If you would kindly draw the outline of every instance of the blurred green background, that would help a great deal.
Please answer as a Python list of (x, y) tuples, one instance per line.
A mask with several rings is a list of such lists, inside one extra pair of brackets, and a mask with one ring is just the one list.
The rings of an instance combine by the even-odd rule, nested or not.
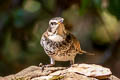
[[(25, 68), (32, 65), (37, 65), (37, 67), (41, 61), (44, 65), (49, 63), (49, 58), (45, 53), (43, 49), (40, 45), (40, 39), (43, 32), (47, 29), (49, 20), (54, 17), (59, 16), (63, 17), (65, 19), (64, 22), (66, 29), (70, 30), (77, 38), (80, 42), (81, 44), (81, 48), (90, 52), (92, 52), (96, 54), (95, 56), (79, 55), (77, 55), (75, 59), (76, 63), (90, 63), (99, 64), (110, 68), (114, 75), (115, 75), (120, 78), (120, 25), (120, 0), (0, 0), (0, 76), (5, 76), (7, 75), (16, 73)], [(62, 61), (62, 63), (57, 63), (57, 66), (65, 66)]]

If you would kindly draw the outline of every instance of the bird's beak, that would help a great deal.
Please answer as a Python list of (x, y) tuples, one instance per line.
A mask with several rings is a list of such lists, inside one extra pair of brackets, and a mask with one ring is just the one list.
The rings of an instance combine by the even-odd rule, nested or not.
[(56, 23), (59, 24), (61, 24), (61, 22)]
[(63, 19), (59, 21), (58, 24), (62, 24), (63, 23)]

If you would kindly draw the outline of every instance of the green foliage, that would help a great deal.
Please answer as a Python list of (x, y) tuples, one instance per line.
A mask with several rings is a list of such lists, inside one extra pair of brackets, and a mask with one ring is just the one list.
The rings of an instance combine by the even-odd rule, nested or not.
[(120, 0), (109, 0), (108, 10), (109, 10), (111, 14), (115, 15), (117, 18), (118, 19), (120, 19)]
[(80, 9), (79, 12), (80, 10), (80, 15), (84, 15), (88, 10), (89, 12), (89, 9), (95, 8), (101, 10), (101, 0), (91, 0), (93, 1), (87, 0), (82, 0), (81, 3)]
[(41, 5), (38, 1), (32, 0), (28, 1), (26, 0), (23, 5), (24, 10), (25, 10), (29, 12), (34, 13), (39, 11), (41, 7)]
[(14, 10), (13, 14), (14, 20), (14, 24), (16, 28), (20, 28), (24, 27), (25, 22), (24, 19), (24, 11), (21, 9), (16, 9), (18, 10)]
[(89, 0), (82, 0), (82, 3), (80, 9), (80, 13), (81, 15), (85, 14), (86, 10), (87, 11), (91, 1)]

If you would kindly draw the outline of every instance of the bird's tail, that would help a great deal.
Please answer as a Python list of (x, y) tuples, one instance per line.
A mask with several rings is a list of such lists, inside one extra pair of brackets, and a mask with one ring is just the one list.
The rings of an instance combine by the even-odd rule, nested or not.
[(83, 53), (87, 55), (94, 55), (96, 54), (92, 53), (82, 50), (78, 51), (81, 53), (79, 54)]

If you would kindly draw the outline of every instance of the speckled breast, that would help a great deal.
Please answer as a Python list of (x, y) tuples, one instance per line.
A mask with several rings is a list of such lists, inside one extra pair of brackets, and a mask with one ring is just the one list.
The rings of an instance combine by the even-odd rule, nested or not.
[(53, 57), (65, 58), (65, 56), (69, 58), (76, 55), (77, 51), (75, 49), (73, 45), (73, 43), (69, 36), (66, 38), (66, 40), (60, 42), (56, 42), (49, 40), (51, 39), (45, 38), (47, 37), (42, 38), (42, 44), (46, 53), (50, 56)]

